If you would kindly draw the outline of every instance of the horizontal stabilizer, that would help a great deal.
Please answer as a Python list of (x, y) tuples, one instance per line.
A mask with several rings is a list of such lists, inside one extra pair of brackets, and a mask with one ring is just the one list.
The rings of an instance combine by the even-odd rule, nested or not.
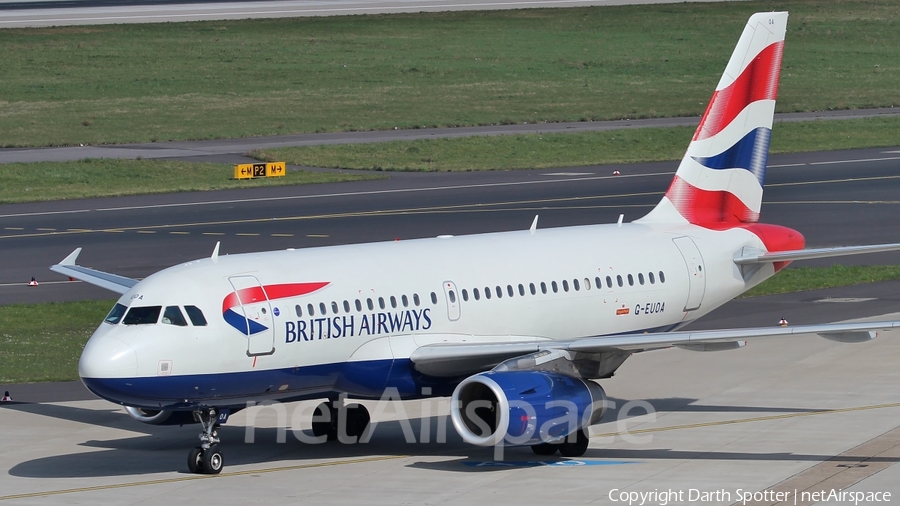
[(900, 250), (900, 243), (891, 243), (891, 244), (822, 248), (772, 252), (761, 252), (750, 254), (744, 254), (734, 259), (735, 264), (740, 265), (758, 264), (823, 258), (893, 251)]
[(138, 282), (137, 280), (80, 266), (76, 264), (77, 258), (83, 248), (77, 248), (58, 264), (51, 266), (50, 270), (57, 273), (121, 294), (123, 294)]

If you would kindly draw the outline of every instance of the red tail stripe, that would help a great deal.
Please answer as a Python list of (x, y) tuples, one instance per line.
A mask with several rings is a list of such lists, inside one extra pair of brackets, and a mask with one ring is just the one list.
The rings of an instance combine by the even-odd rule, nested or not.
[(732, 122), (736, 116), (750, 104), (759, 100), (776, 100), (784, 42), (780, 41), (768, 46), (760, 52), (731, 85), (714, 93), (702, 118), (693, 138), (694, 141), (706, 139), (717, 134)]
[(713, 191), (697, 188), (676, 175), (666, 193), (666, 197), (671, 201), (680, 214), (692, 224), (715, 229), (729, 228), (744, 223), (752, 223), (758, 221), (759, 213), (751, 210), (735, 195), (727, 191)]
[(315, 291), (329, 284), (328, 282), (312, 282), (310, 283), (299, 283), (268, 285), (263, 288), (259, 286), (245, 288), (229, 294), (223, 301), (223, 313), (229, 309), (240, 304), (248, 304), (265, 300), (268, 294), (268, 300), (272, 300), (289, 297), (304, 295)]

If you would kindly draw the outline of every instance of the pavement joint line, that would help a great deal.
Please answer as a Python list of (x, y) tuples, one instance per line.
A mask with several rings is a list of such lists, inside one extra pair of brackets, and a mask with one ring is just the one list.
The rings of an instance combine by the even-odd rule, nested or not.
[(591, 438), (613, 437), (628, 434), (635, 434), (661, 432), (688, 429), (727, 425), (777, 420), (841, 413), (874, 410), (900, 407), (900, 402), (843, 408), (838, 408), (765, 416), (689, 424), (643, 429), (638, 429), (608, 433), (590, 435)]
[(281, 233), (271, 233), (273, 234), (269, 234), (273, 237), (293, 237), (294, 235), (295, 234)]
[(303, 469), (325, 467), (359, 463), (365, 463), (407, 458), (409, 455), (396, 455), (392, 456), (376, 456), (334, 461), (313, 463), (267, 468), (255, 470), (247, 470), (228, 472), (224, 472), (218, 475), (192, 475), (124, 483), (55, 490), (0, 496), (0, 501), (29, 498), (44, 497), (73, 493), (86, 492), (162, 484), (209, 479), (218, 479), (230, 477), (279, 472)]

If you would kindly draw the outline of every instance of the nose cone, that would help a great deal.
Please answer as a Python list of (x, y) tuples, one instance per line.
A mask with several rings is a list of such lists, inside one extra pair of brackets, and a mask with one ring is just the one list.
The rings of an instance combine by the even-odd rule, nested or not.
[(90, 339), (82, 353), (79, 363), (79, 374), (82, 379), (93, 378), (97, 379), (108, 378), (128, 378), (137, 376), (137, 359), (135, 351), (132, 347), (116, 338), (105, 336)]

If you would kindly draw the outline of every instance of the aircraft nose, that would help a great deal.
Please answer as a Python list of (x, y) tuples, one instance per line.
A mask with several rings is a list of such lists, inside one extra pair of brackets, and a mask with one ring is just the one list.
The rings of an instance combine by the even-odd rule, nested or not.
[(132, 347), (116, 338), (105, 336), (99, 339), (90, 339), (82, 353), (79, 363), (79, 375), (83, 378), (112, 378), (133, 377), (137, 375), (137, 359), (135, 351)]

